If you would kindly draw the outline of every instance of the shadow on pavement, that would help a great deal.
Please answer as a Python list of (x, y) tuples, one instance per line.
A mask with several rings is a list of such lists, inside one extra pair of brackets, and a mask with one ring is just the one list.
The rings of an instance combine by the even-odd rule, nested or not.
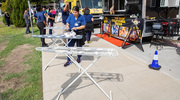
[[(110, 73), (96, 72), (88, 72), (89, 75), (98, 83), (105, 81), (118, 82), (123, 82), (124, 81), (123, 76), (122, 74), (118, 73)], [(90, 80), (88, 76), (85, 74), (83, 74), (80, 78), (83, 80)], [(80, 87), (76, 89), (76, 90), (84, 88), (95, 84), (93, 83), (89, 84), (88, 84)], [(73, 75), (77, 73), (68, 73), (67, 76), (72, 77), (70, 76), (75, 76)]]
[[(83, 61), (84, 60), (94, 60), (94, 56), (89, 56), (83, 55), (81, 60)], [(67, 59), (67, 56), (59, 56), (57, 57), (55, 58), (57, 59)], [(72, 58), (77, 59), (77, 56), (75, 55), (72, 56), (74, 57)]]
[[(65, 100), (73, 91), (78, 89), (76, 89), (82, 81), (81, 77), (73, 84), (62, 95), (63, 95), (63, 100)], [(66, 88), (80, 73), (75, 73), (73, 74), (74, 75), (69, 78), (69, 80), (66, 81), (66, 82), (65, 81), (63, 85), (61, 85), (61, 88), (63, 88), (63, 89)], [(59, 91), (58, 94), (52, 100), (57, 100), (57, 98), (59, 94)], [(60, 91), (60, 90), (59, 90)], [(61, 98), (61, 97), (60, 98)]]
[(180, 54), (180, 47), (177, 47), (176, 51), (179, 56)]
[[(97, 81), (102, 80), (106, 81), (105, 80), (120, 82), (123, 82), (124, 78), (123, 80), (123, 75), (119, 73), (110, 73), (96, 72), (88, 72), (88, 73), (93, 79)], [(81, 79), (85, 80), (89, 80), (89, 77), (85, 74), (84, 73), (81, 77)], [(65, 75), (71, 77), (75, 75), (77, 73), (69, 73)]]
[[(118, 73), (105, 73), (101, 72), (103, 73), (99, 72), (88, 72), (89, 75), (98, 83), (105, 81), (118, 82), (122, 82), (124, 81), (123, 76), (122, 74)], [(79, 87), (80, 88), (77, 88), (80, 84), (82, 81), (83, 80), (90, 80), (88, 76), (85, 74), (83, 74), (71, 87), (67, 89), (68, 90), (64, 92), (63, 95), (64, 100), (75, 90), (81, 89), (89, 86), (94, 85), (94, 83), (93, 83)], [(65, 75), (70, 77), (70, 79), (65, 82), (61, 87), (64, 88), (68, 86), (80, 73), (69, 73)], [(59, 92), (58, 93), (53, 99), (54, 100), (56, 100), (57, 96), (58, 96)]]

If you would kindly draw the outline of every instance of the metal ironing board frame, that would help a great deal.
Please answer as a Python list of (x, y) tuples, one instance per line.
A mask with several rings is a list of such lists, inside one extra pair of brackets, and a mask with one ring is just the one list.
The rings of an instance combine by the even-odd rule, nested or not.
[[(73, 39), (82, 39), (82, 35), (77, 35), (73, 37), (67, 37), (64, 35), (32, 35), (31, 37), (45, 38), (50, 38), (52, 41), (53, 42), (50, 46), (51, 48), (54, 44), (58, 47), (61, 47), (56, 43), (58, 40), (62, 41), (65, 46), (63, 47), (68, 47), (68, 45), (71, 41)], [(44, 70), (45, 71), (52, 62), (59, 54), (58, 52), (50, 61), (45, 67)], [(69, 39), (69, 41), (67, 43), (63, 41), (65, 40), (62, 39)], [(57, 39), (54, 41), (53, 38)]]
[[(61, 89), (56, 99), (57, 100), (59, 100), (60, 96), (74, 83), (85, 73), (89, 78), (103, 93), (108, 99), (113, 100), (112, 96), (112, 92), (110, 90), (110, 95), (107, 94), (97, 83), (88, 73), (87, 71), (95, 62), (99, 60), (101, 56), (117, 56), (119, 55), (117, 50), (116, 49), (104, 48), (97, 48), (92, 51), (94, 52), (88, 52), (88, 48), (90, 50), (93, 48), (73, 47), (59, 47), (61, 48), (55, 47), (56, 48), (51, 47), (47, 48), (49, 47), (42, 48), (44, 47), (39, 47), (41, 48), (36, 48), (36, 50), (48, 52), (59, 53), (57, 54), (62, 53), (63, 53), (67, 55), (70, 59), (78, 68), (82, 70), (82, 71), (69, 85), (65, 88), (61, 88)], [(84, 69), (73, 57), (72, 54), (81, 55), (97, 56), (97, 58), (92, 61), (92, 63), (88, 65), (89, 66)], [(103, 49), (107, 49), (107, 51), (103, 51)], [(59, 50), (62, 49), (62, 51)], [(78, 50), (79, 48), (79, 52)]]

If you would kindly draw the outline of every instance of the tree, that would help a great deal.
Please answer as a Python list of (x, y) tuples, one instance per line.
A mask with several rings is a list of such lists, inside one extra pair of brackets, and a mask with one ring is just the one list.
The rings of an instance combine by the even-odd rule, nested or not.
[(11, 19), (13, 23), (16, 27), (20, 27), (25, 26), (25, 21), (23, 17), (24, 13), (24, 12), (28, 7), (28, 0), (12, 0), (13, 2), (12, 9), (12, 13), (11, 17), (13, 17)]
[(0, 0), (0, 2), (5, 2), (7, 0)]
[[(12, 12), (12, 5), (13, 7), (12, 3), (13, 5), (13, 0), (6, 0), (5, 5), (6, 5), (5, 12), (6, 10), (9, 15), (11, 18)], [(3, 23), (5, 23), (6, 25), (6, 21), (4, 17), (3, 18)], [(12, 23), (11, 19), (10, 22), (11, 23)]]
[(29, 1), (37, 4), (47, 4), (54, 1), (59, 1), (57, 0), (31, 0)]
[(6, 2), (2, 2), (2, 4), (1, 9), (3, 13), (6, 9)]

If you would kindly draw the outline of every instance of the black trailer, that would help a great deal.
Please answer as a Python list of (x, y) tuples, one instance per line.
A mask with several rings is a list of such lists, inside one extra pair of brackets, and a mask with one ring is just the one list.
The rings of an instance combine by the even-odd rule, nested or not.
[[(138, 39), (140, 39), (140, 43), (142, 43), (142, 38), (146, 37), (150, 37), (153, 36), (152, 31), (152, 24), (156, 22), (166, 22), (170, 24), (167, 24), (167, 35), (172, 34), (172, 32), (170, 30), (172, 29), (171, 22), (175, 22), (176, 23), (174, 27), (177, 29), (173, 30), (173, 34), (178, 34), (180, 33), (176, 31), (179, 31), (179, 21), (178, 19), (180, 18), (179, 5), (180, 1), (178, 0), (103, 0), (103, 16), (104, 18), (101, 24), (102, 25), (101, 34), (104, 33), (110, 34), (109, 35), (120, 39), (128, 39), (129, 37), (127, 38), (128, 33), (131, 34), (129, 31), (132, 26), (132, 21), (136, 19), (139, 23), (136, 28), (134, 27), (133, 29), (136, 29), (137, 27), (136, 34), (139, 35)], [(114, 34), (112, 26), (113, 28), (114, 26), (119, 28), (118, 33), (115, 33)], [(141, 32), (137, 32), (138, 29)], [(114, 13), (113, 11), (114, 8)]]

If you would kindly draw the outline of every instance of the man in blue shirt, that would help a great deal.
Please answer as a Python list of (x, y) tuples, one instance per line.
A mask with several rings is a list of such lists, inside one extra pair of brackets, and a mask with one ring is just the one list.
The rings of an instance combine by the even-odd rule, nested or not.
[(46, 19), (47, 13), (45, 8), (44, 7), (42, 12), (44, 16), (45, 21), (46, 23)]
[(70, 14), (69, 9), (69, 5), (67, 3), (63, 6), (64, 8), (62, 11), (62, 21), (64, 25), (66, 25), (66, 21), (69, 16), (69, 12)]
[[(45, 35), (46, 33), (45, 29), (43, 28), (46, 26), (48, 26), (45, 21), (44, 14), (42, 12), (42, 8), (41, 7), (37, 7), (37, 11), (38, 11), (36, 14), (38, 21), (37, 25), (40, 31), (40, 35)], [(49, 46), (45, 43), (45, 39), (43, 38), (42, 38), (41, 37), (42, 47), (46, 47)]]
[[(85, 28), (86, 22), (84, 18), (80, 13), (79, 15), (79, 8), (78, 6), (74, 6), (73, 9), (73, 14), (70, 15), (66, 21), (67, 22), (66, 25), (66, 30), (73, 30), (77, 33), (75, 34), (82, 35), (83, 35), (83, 39), (79, 40), (75, 39), (72, 39), (68, 45), (69, 47), (73, 47), (75, 44), (76, 42), (77, 46), (78, 47), (82, 47), (84, 45), (85, 33), (83, 29)], [(64, 65), (65, 67), (71, 64), (71, 62), (69, 58), (67, 58), (67, 61)], [(81, 57), (83, 56), (79, 55), (78, 54), (77, 62), (80, 63), (81, 61)]]
[[(66, 21), (69, 16), (70, 12), (69, 11), (69, 5), (67, 3), (62, 7), (64, 7), (62, 11), (62, 21), (65, 27), (66, 24)], [(67, 39), (63, 39), (64, 42), (67, 43), (66, 40)]]

